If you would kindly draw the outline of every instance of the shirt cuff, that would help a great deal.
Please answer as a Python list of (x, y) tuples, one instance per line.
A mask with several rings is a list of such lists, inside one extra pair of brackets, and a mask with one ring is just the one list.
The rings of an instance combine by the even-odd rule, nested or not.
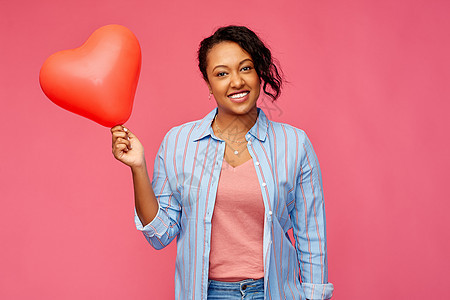
[[(151, 222), (144, 226), (143, 225), (139, 218), (135, 208), (135, 223), (137, 230), (141, 231), (145, 235), (148, 237), (158, 236), (159, 238), (166, 231), (168, 227), (167, 225), (169, 220), (168, 220), (167, 214), (166, 214), (161, 210), (159, 202), (158, 203), (158, 210), (157, 214)], [(165, 222), (164, 219), (167, 219)]]
[(333, 285), (332, 283), (322, 284), (302, 283), (302, 285), (306, 298), (311, 300), (318, 299), (329, 299), (332, 297), (332, 293), (334, 289)]

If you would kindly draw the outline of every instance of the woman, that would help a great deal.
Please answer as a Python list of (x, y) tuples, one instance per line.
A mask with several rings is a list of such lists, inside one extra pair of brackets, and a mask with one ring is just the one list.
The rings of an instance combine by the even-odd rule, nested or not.
[[(269, 121), (262, 110), (256, 107), (262, 86), (263, 93), (276, 100), (280, 94), (282, 79), (268, 49), (254, 33), (246, 27), (228, 26), (219, 29), (211, 36), (202, 41), (198, 52), (199, 68), (210, 91), (218, 106), (202, 119), (175, 127), (167, 133), (159, 149), (155, 162), (152, 185), (147, 173), (143, 147), (135, 135), (122, 126), (112, 127), (113, 153), (116, 158), (131, 167), (135, 191), (136, 225), (153, 247), (160, 250), (177, 237), (177, 250), (175, 284), (175, 299), (329, 299), (334, 286), (327, 282), (327, 261), (324, 207), (319, 163), (305, 132), (288, 125)], [(290, 241), (286, 231), (293, 227), (295, 246)]]

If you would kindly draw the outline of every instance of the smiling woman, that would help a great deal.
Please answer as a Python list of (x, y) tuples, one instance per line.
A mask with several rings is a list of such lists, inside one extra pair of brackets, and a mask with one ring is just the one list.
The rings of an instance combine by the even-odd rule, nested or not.
[[(268, 120), (263, 111), (257, 107), (261, 89), (275, 101), (280, 95), (282, 79), (268, 49), (253, 31), (241, 26), (227, 26), (219, 29), (211, 36), (202, 41), (198, 52), (199, 66), (210, 92), (214, 97), (218, 107), (202, 119), (173, 128), (166, 134), (156, 157), (152, 185), (147, 172), (143, 147), (135, 135), (122, 126), (112, 127), (113, 153), (116, 158), (131, 167), (135, 191), (136, 225), (153, 247), (161, 250), (177, 237), (177, 250), (175, 284), (175, 299), (328, 299), (332, 296), (333, 285), (328, 283), (325, 215), (320, 168), (311, 143), (303, 131), (292, 126)], [(295, 243), (290, 242), (287, 232), (292, 227)]]

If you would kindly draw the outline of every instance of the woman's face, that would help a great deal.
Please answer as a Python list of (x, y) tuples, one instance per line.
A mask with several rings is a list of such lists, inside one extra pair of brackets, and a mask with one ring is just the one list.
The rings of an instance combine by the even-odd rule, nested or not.
[(236, 43), (232, 42), (221, 42), (213, 47), (209, 52), (207, 56), (207, 67), (208, 87), (213, 94), (218, 106), (219, 113), (233, 115), (244, 115), (256, 111), (256, 103), (260, 93), (260, 80), (255, 69), (251, 56)]

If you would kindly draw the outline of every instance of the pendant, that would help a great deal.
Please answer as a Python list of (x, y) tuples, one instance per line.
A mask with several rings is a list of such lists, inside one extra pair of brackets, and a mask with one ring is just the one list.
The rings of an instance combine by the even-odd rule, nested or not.
[(235, 156), (236, 155), (239, 153), (236, 149), (234, 152)]

